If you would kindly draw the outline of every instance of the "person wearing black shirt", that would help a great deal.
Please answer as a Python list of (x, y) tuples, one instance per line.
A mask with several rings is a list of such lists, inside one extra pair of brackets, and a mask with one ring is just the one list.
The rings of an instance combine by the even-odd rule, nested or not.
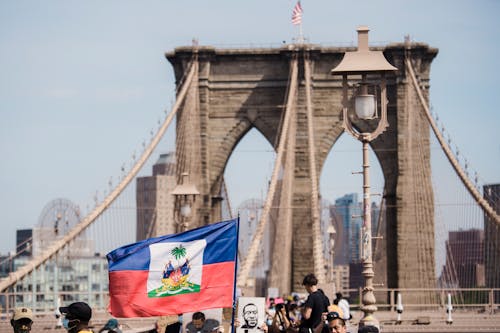
[(304, 277), (303, 284), (306, 290), (309, 294), (308, 298), (304, 304), (302, 315), (302, 319), (300, 327), (300, 333), (312, 333), (317, 326), (321, 323), (322, 314), (327, 312), (327, 308), (330, 304), (329, 300), (322, 290), (317, 288), (318, 279), (313, 274), (309, 274)]

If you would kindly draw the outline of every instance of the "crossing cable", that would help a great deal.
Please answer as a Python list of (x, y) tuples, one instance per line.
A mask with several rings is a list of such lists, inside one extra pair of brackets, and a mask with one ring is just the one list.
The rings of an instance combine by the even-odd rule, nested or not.
[[(268, 280), (270, 287), (277, 287), (280, 291), (291, 290), (291, 279), (282, 278), (292, 276), (292, 269), (290, 264), (292, 260), (291, 256), (293, 255), (292, 245), (293, 225), (293, 209), (290, 208), (293, 206), (295, 163), (297, 116), (297, 112), (291, 112), (290, 126), (288, 132), (287, 141), (283, 159), (281, 162), (283, 171), (281, 185), (276, 196), (272, 200), (278, 205), (275, 210), (278, 213), (272, 215), (275, 228), (272, 255), (272, 264)], [(298, 90), (292, 93), (298, 94)]]
[(487, 215), (498, 225), (500, 225), (500, 217), (490, 205), (482, 196), (478, 189), (474, 186), (473, 182), (469, 180), (465, 172), (462, 168), (450, 149), (432, 117), (428, 106), (424, 98), (420, 87), (417, 82), (416, 76), (409, 58), (408, 56), (405, 60), (406, 66), (421, 103), (425, 111), (425, 114), (430, 125), (444, 153), (462, 182), (469, 192)]
[(221, 191), (223, 194), (224, 200), (227, 204), (227, 207), (229, 214), (230, 219), (233, 219), (233, 214), (230, 200), (226, 182), (224, 176), (222, 179), (222, 186)]
[(309, 162), (311, 189), (312, 230), (313, 232), (313, 245), (314, 271), (316, 276), (322, 281), (326, 281), (326, 273), (323, 253), (322, 238), (321, 234), (318, 195), (319, 197), (316, 157), (315, 143), (312, 106), (311, 97), (311, 70), (310, 59), (306, 53), (305, 55), (304, 63), (305, 77), (305, 88), (307, 112), (308, 140)]
[(190, 65), (189, 72), (177, 98), (172, 110), (150, 143), (143, 152), (141, 156), (126, 176), (122, 180), (117, 187), (110, 192), (108, 196), (71, 230), (64, 237), (48, 246), (40, 256), (32, 259), (5, 278), (0, 281), (0, 292), (2, 292), (16, 283), (54, 256), (70, 242), (72, 241), (90, 226), (111, 204), (115, 200), (134, 178), (141, 169), (152, 153), (160, 141), (177, 112), (185, 96), (194, 75), (198, 70), (198, 63), (195, 59)]
[(289, 127), (292, 119), (291, 114), (295, 108), (298, 70), (297, 58), (295, 56), (291, 61), (291, 82), (290, 82), (288, 98), (285, 111), (285, 115), (278, 145), (273, 172), (268, 192), (259, 223), (246, 256), (244, 259), (237, 277), (237, 282), (238, 286), (242, 287), (246, 286), (250, 270), (255, 261), (259, 246), (261, 243), (265, 228), (269, 218), (269, 214), (274, 196), (279, 174), (285, 146), (287, 140)]
[[(201, 153), (200, 149), (201, 145), (200, 138), (200, 124), (198, 74), (197, 70), (193, 79), (193, 83), (187, 93), (182, 106), (182, 110), (177, 116), (176, 139), (176, 168), (177, 184), (182, 184), (186, 181), (200, 187), (199, 181), (201, 173), (201, 165), (198, 161)], [(191, 209), (190, 221), (197, 221), (198, 207), (199, 203), (193, 202)], [(183, 226), (177, 218), (175, 218), (177, 232), (180, 231), (185, 227), (190, 227), (189, 225)], [(179, 211), (181, 203), (179, 200), (175, 200), (175, 206), (174, 211)], [(196, 47), (193, 51), (193, 58), (197, 60), (198, 52)], [(183, 180), (183, 174), (188, 174), (187, 180)]]

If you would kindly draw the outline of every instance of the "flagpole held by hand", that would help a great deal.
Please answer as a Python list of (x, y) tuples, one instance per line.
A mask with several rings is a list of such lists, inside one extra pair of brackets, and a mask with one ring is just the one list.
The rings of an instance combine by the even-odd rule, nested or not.
[(231, 333), (234, 333), (235, 331), (234, 325), (235, 321), (236, 305), (236, 290), (237, 282), (238, 258), (237, 258), (239, 242), (239, 236), (240, 218), (239, 211), (236, 223), (236, 248), (234, 276), (233, 297), (232, 313), (231, 326)]

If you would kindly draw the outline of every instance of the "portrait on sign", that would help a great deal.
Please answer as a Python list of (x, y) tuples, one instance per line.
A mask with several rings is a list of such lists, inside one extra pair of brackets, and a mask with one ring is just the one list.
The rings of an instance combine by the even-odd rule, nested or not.
[(257, 331), (261, 325), (265, 322), (265, 299), (262, 297), (240, 297), (238, 300), (238, 318), (240, 325), (237, 329), (237, 333), (241, 333), (252, 332)]

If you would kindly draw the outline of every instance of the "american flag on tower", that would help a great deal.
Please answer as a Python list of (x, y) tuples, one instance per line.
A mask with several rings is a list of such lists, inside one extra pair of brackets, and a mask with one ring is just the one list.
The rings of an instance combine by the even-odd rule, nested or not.
[(295, 6), (292, 13), (292, 24), (295, 25), (300, 25), (302, 22), (302, 13), (303, 11), (301, 6), (300, 1), (298, 1)]

